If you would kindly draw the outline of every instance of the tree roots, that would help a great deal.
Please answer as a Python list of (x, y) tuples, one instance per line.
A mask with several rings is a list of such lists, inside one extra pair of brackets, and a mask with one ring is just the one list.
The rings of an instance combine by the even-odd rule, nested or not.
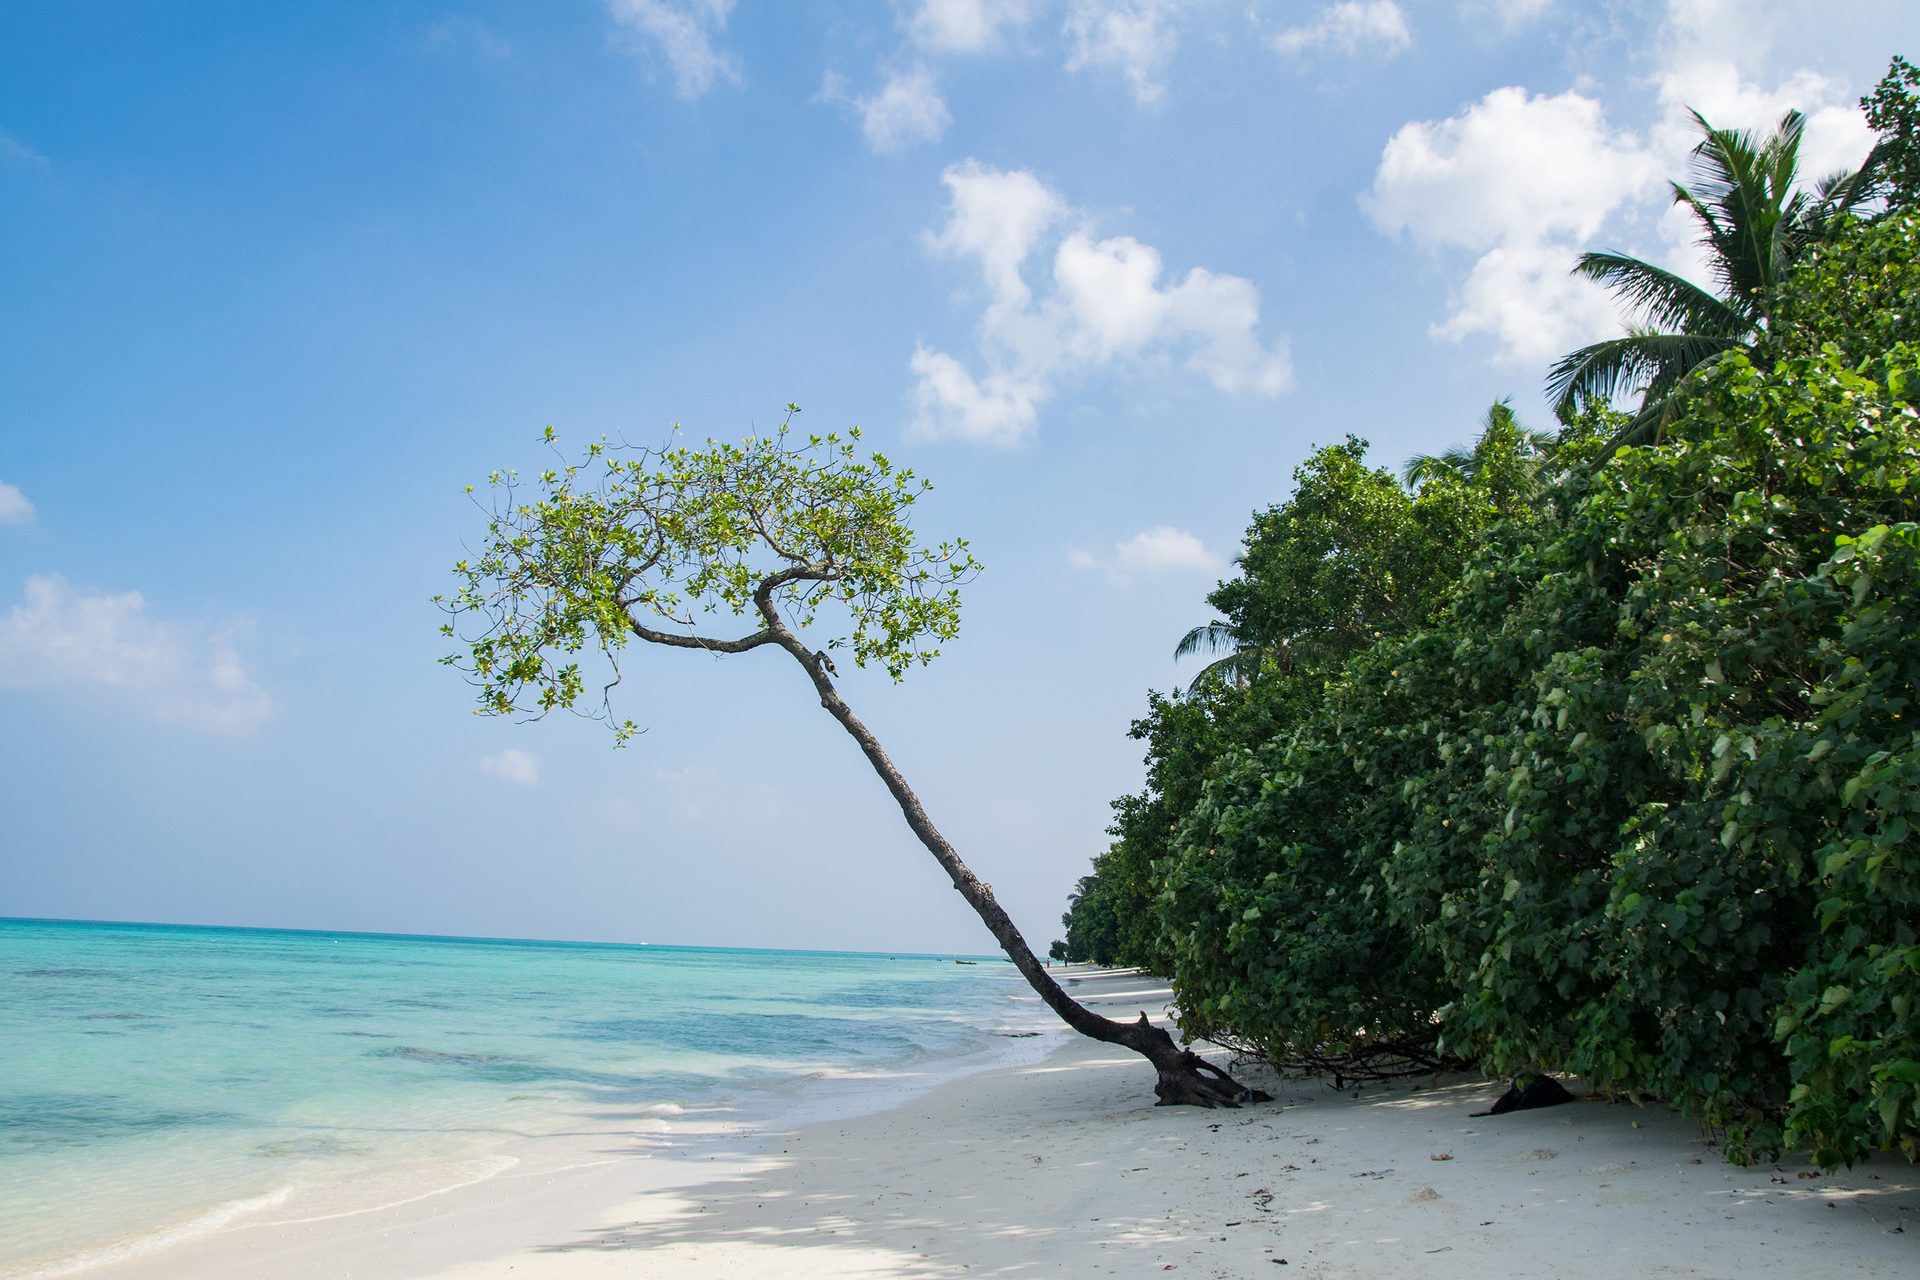
[(1208, 1108), (1234, 1108), (1243, 1104), (1271, 1101), (1271, 1094), (1239, 1084), (1225, 1071), (1190, 1051), (1182, 1051), (1179, 1061), (1170, 1065), (1157, 1065), (1158, 1075), (1154, 1089), (1158, 1106), (1190, 1105)]

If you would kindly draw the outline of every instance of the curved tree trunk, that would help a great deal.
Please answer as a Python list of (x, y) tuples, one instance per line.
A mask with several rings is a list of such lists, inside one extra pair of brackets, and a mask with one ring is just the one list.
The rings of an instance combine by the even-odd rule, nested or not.
[(855, 740), (899, 806), (910, 828), (948, 874), (956, 890), (967, 900), (1034, 991), (1072, 1029), (1095, 1040), (1125, 1047), (1145, 1056), (1158, 1072), (1155, 1090), (1160, 1105), (1236, 1106), (1245, 1102), (1271, 1100), (1267, 1094), (1241, 1086), (1224, 1071), (1177, 1044), (1167, 1031), (1150, 1023), (1144, 1011), (1136, 1022), (1117, 1022), (1092, 1012), (1069, 996), (1036, 957), (987, 884), (977, 878), (933, 824), (916, 795), (878, 741), (835, 690), (825, 654), (811, 653), (785, 628), (776, 640), (808, 671), (823, 706)]

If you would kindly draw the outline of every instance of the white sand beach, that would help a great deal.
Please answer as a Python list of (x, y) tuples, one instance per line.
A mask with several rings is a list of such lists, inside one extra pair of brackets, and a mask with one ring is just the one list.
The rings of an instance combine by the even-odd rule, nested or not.
[[(223, 1277), (666, 1278), (1045, 1276), (1184, 1274), (1212, 1277), (1420, 1278), (1513, 1277), (1888, 1277), (1920, 1275), (1920, 1170), (1894, 1158), (1827, 1175), (1801, 1162), (1734, 1168), (1691, 1122), (1662, 1111), (1586, 1100), (1552, 1109), (1475, 1119), (1500, 1089), (1459, 1077), (1337, 1094), (1322, 1081), (1280, 1083), (1275, 1103), (1219, 1112), (1153, 1107), (1150, 1070), (1136, 1057), (1048, 1029), (1027, 1059), (923, 1089), (881, 1112), (763, 1131), (696, 1134), (645, 1155), (607, 1141), (590, 1161), (534, 1173), (518, 1169), (374, 1211), (289, 1223), (256, 1213), (188, 1241), (88, 1271), (91, 1276), (213, 1280)], [(1157, 980), (1124, 973), (1073, 971), (1076, 994), (1115, 1015), (1163, 1011), (1168, 994)]]

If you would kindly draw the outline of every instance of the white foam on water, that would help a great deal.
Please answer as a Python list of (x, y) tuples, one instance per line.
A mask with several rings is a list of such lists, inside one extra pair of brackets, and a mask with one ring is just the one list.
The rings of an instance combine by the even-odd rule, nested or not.
[(244, 1216), (278, 1207), (293, 1194), (293, 1186), (283, 1186), (267, 1194), (227, 1203), (184, 1223), (149, 1234), (123, 1244), (82, 1254), (24, 1274), (20, 1280), (48, 1280), (147, 1255), (222, 1229)]
[(475, 1176), (432, 1188), (420, 1193), (371, 1205), (360, 1206), (335, 1212), (298, 1218), (276, 1219), (270, 1224), (246, 1224), (251, 1225), (291, 1226), (334, 1220), (380, 1212), (485, 1182), (517, 1166), (520, 1162), (519, 1158), (505, 1155), (483, 1162), (483, 1170)]

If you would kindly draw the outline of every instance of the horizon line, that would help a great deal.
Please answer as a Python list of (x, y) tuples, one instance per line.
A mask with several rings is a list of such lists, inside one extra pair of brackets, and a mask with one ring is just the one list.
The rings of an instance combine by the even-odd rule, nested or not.
[(575, 946), (643, 950), (693, 950), (751, 952), (803, 955), (897, 956), (920, 958), (1012, 961), (1002, 953), (925, 952), (886, 950), (854, 950), (838, 948), (769, 947), (673, 942), (665, 943), (451, 934), (201, 923), (184, 921), (160, 921), (0, 915), (0, 923), (122, 926), (144, 928), (179, 928), (252, 933), (267, 933), (435, 942), (454, 942)]

